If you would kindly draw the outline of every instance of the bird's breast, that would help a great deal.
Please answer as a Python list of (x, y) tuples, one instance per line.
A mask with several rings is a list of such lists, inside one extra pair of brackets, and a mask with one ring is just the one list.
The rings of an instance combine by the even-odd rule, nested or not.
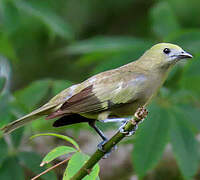
[(151, 100), (156, 94), (160, 87), (162, 83), (160, 78), (159, 77), (151, 76), (147, 76), (145, 81), (142, 82), (144, 83), (139, 84), (137, 88), (137, 91), (133, 90), (133, 99), (128, 102), (130, 103), (123, 104), (120, 106), (112, 110), (112, 114), (120, 117), (125, 116), (129, 116), (134, 114), (138, 108), (144, 106), (144, 105), (148, 105)]

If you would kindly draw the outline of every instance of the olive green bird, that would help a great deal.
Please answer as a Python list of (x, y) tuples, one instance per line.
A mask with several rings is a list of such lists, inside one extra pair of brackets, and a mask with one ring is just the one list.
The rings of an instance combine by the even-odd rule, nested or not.
[(100, 130), (96, 127), (95, 122), (97, 120), (104, 122), (112, 122), (116, 121), (125, 122), (132, 116), (139, 107), (146, 106), (155, 95), (166, 79), (171, 69), (179, 60), (187, 58), (192, 58), (192, 55), (183, 50), (182, 48), (176, 45), (168, 43), (160, 43), (155, 45), (145, 52), (138, 60), (118, 68), (100, 73), (90, 78), (79, 84), (74, 85), (64, 90), (50, 100), (49, 102), (38, 109), (23, 117), (13, 122), (2, 128), (3, 133), (9, 133), (18, 128), (42, 116), (46, 116), (46, 119), (52, 119), (57, 118), (53, 125), (55, 127), (84, 122), (88, 122), (90, 126), (94, 128), (104, 141), (106, 138)]

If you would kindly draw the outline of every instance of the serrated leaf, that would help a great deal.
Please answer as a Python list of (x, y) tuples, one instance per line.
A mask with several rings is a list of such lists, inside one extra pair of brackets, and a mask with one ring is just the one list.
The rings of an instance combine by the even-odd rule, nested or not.
[(19, 161), (18, 163), (17, 158), (13, 157), (8, 157), (10, 158), (6, 158), (3, 163), (1, 167), (0, 165), (0, 179), (3, 180), (14, 180), (12, 179), (19, 180), (24, 180), (25, 178), (24, 174), (23, 169), (19, 164)]
[(173, 111), (171, 123), (171, 130), (170, 132), (171, 136), (171, 140), (173, 151), (179, 167), (183, 176), (187, 180), (191, 179), (194, 176), (198, 169), (199, 161), (199, 157), (198, 150), (199, 148), (197, 140), (196, 140), (194, 135), (185, 120), (185, 116), (183, 110), (182, 112), (176, 109), (173, 109)]
[(30, 139), (31, 139), (41, 136), (54, 136), (64, 140), (70, 143), (79, 151), (80, 151), (79, 145), (71, 138), (67, 136), (53, 133), (44, 133), (42, 134), (37, 134), (31, 137)]
[[(45, 168), (39, 166), (42, 159), (39, 155), (33, 152), (20, 152), (18, 155), (18, 157), (20, 161), (20, 163), (24, 165), (24, 167), (25, 167), (30, 170), (30, 171), (34, 173), (34, 175), (37, 175), (42, 172), (45, 171)], [(57, 179), (55, 173), (52, 171), (49, 172), (41, 176), (41, 179), (46, 180), (53, 180)], [(14, 168), (17, 169), (18, 165)], [(17, 180), (19, 179), (13, 178)]]
[[(89, 158), (88, 156), (82, 153), (78, 152), (74, 154), (71, 158), (65, 171), (63, 178), (63, 180), (70, 180), (71, 176), (72, 178), (74, 174), (75, 176), (75, 174), (84, 164)], [(92, 170), (89, 175), (88, 175), (84, 178), (82, 179), (85, 180), (93, 180), (97, 178), (98, 176), (99, 170), (99, 166), (97, 163)]]
[(70, 26), (71, 25), (68, 25), (66, 21), (64, 21), (59, 17), (52, 11), (46, 7), (41, 6), (40, 2), (38, 1), (15, 1), (15, 4), (17, 8), (21, 11), (23, 11), (28, 14), (39, 19), (40, 20), (45, 24), (55, 33), (67, 39), (72, 40), (74, 37), (74, 35)]
[(40, 80), (32, 83), (28, 86), (23, 89), (21, 89), (15, 92), (14, 96), (16, 97), (18, 103), (19, 103), (24, 106), (25, 110), (26, 108), (28, 112), (29, 111), (33, 110), (34, 107), (41, 102), (41, 101), (45, 96), (47, 94), (51, 84), (51, 81), (49, 80)]
[(67, 146), (60, 146), (55, 148), (47, 154), (43, 159), (41, 165), (42, 167), (45, 163), (46, 164), (52, 161), (58, 157), (69, 153), (76, 152), (77, 150), (71, 147)]
[(177, 31), (180, 30), (180, 26), (173, 11), (167, 2), (163, 2), (163, 1), (158, 3), (151, 9), (150, 14), (152, 21), (152, 27), (155, 33), (159, 36), (163, 38), (168, 35)]
[(141, 177), (142, 177), (150, 170), (156, 166), (161, 157), (165, 147), (168, 141), (170, 124), (168, 112), (164, 109), (163, 108), (158, 106), (158, 105), (153, 104), (149, 109), (149, 114), (148, 116), (139, 128), (136, 134), (136, 138), (134, 142), (134, 147), (132, 155), (132, 159), (134, 164), (134, 168), (137, 174)]

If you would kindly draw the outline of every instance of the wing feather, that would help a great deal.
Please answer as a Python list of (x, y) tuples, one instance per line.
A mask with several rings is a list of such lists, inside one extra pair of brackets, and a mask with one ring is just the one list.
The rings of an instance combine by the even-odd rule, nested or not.
[[(89, 80), (93, 82), (91, 84), (87, 82), (88, 86), (72, 96), (64, 102), (58, 111), (52, 114), (47, 118), (53, 118), (64, 115), (64, 114), (79, 113), (93, 113), (110, 109), (114, 107), (118, 104), (124, 104), (129, 103), (137, 99), (138, 85), (138, 83), (143, 83), (141, 80), (141, 75), (135, 74), (134, 74), (128, 79), (127, 80), (128, 75), (124, 73), (123, 75), (116, 74), (116, 76), (112, 74), (112, 77), (107, 76), (102, 78), (93, 77), (93, 79), (89, 79)], [(95, 78), (96, 78), (96, 80), (92, 80)]]

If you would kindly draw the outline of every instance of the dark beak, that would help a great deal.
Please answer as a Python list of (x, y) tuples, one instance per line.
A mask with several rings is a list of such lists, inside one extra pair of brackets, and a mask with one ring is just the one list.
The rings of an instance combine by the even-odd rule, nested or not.
[(184, 59), (193, 58), (193, 56), (189, 53), (185, 51), (182, 51), (180, 55), (178, 55), (179, 60), (180, 59)]

